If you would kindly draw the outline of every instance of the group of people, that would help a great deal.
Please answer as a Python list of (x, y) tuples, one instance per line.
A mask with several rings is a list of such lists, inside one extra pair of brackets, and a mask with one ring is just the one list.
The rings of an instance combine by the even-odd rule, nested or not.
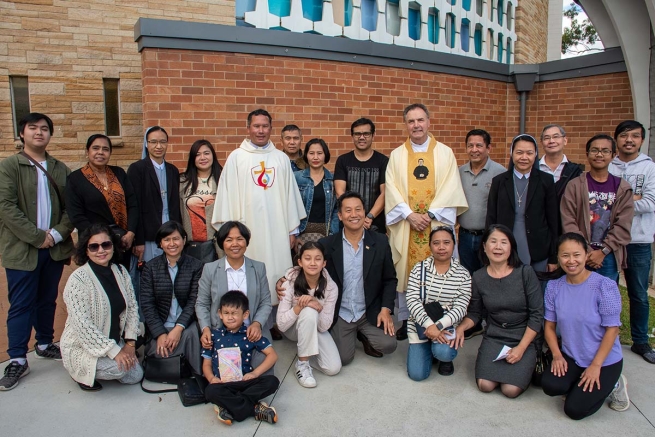
[[(312, 368), (333, 376), (353, 360), (358, 340), (368, 356), (379, 357), (395, 352), (398, 341), (408, 340), (407, 374), (415, 382), (428, 378), (436, 360), (439, 375), (453, 375), (454, 361), (466, 338), (485, 332), (476, 358), (475, 379), (480, 392), (500, 391), (515, 398), (528, 388), (545, 338), (553, 363), (543, 374), (543, 391), (550, 395), (566, 395), (565, 414), (577, 420), (595, 413), (609, 396), (610, 407), (621, 412), (629, 407), (618, 329), (621, 303), (617, 282), (620, 269), (624, 271), (630, 300), (632, 351), (655, 364), (655, 354), (648, 342), (648, 280), (655, 225), (655, 165), (640, 149), (646, 131), (640, 123), (628, 120), (618, 125), (613, 137), (599, 133), (586, 143), (589, 171), (565, 158), (566, 133), (560, 125), (547, 125), (541, 133), (542, 159), (536, 138), (523, 133), (512, 140), (508, 169), (490, 159), (491, 135), (475, 128), (464, 138), (468, 162), (458, 168), (452, 149), (433, 138), (428, 108), (417, 102), (402, 112), (409, 138), (387, 157), (373, 149), (375, 123), (364, 117), (351, 124), (354, 150), (338, 157), (334, 174), (324, 167), (331, 160), (328, 145), (320, 138), (309, 139), (302, 151), (303, 135), (298, 125), (287, 125), (281, 130), (282, 152), (271, 143), (272, 116), (261, 108), (247, 115), (248, 136), (220, 167), (212, 143), (200, 139), (192, 145), (184, 174), (165, 160), (169, 134), (159, 125), (145, 131), (142, 158), (125, 170), (109, 165), (112, 143), (105, 135), (91, 135), (86, 145), (88, 164), (73, 172), (45, 151), (54, 129), (50, 117), (32, 112), (18, 126), (24, 151), (0, 162), (0, 248), (9, 286), (8, 336), (10, 361), (0, 382), (0, 390), (10, 390), (30, 371), (26, 358), (32, 327), (36, 330), (35, 355), (61, 361), (83, 391), (100, 391), (102, 379), (136, 384), (144, 375), (136, 353), (140, 321), (145, 325), (145, 356), (166, 357), (183, 353), (194, 372), (207, 378), (206, 398), (214, 404), (218, 419), (228, 424), (251, 416), (275, 424), (277, 411), (260, 400), (276, 391), (279, 382), (272, 372), (277, 356), (270, 342), (283, 336), (297, 343), (296, 379), (304, 388), (317, 386)], [(69, 315), (59, 345), (54, 342), (53, 320), (59, 279), (71, 255), (80, 267), (70, 275), (63, 295)], [(221, 362), (237, 354), (241, 372), (222, 375)], [(77, 247), (73, 247), (71, 232), (79, 231)], [(397, 331), (392, 315), (403, 324)]]

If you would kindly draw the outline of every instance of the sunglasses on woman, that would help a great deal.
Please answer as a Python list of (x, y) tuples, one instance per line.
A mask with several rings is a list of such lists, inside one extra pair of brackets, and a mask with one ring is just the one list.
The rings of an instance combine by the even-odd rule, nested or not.
[(91, 243), (87, 245), (87, 249), (91, 252), (95, 253), (96, 252), (102, 247), (102, 249), (106, 251), (112, 248), (114, 244), (110, 241), (105, 241), (101, 243)]

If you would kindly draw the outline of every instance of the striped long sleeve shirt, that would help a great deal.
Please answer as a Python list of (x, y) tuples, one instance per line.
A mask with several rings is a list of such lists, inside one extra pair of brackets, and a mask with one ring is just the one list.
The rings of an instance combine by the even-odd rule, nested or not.
[[(465, 317), (471, 296), (471, 278), (469, 272), (453, 257), (449, 270), (443, 275), (438, 274), (434, 266), (434, 260), (431, 256), (414, 266), (409, 276), (406, 297), (407, 304), (410, 314), (408, 325), (408, 337), (410, 343), (421, 343), (428, 340), (420, 340), (416, 332), (415, 322), (426, 328), (440, 321), (444, 328), (458, 325)], [(423, 304), (438, 301), (444, 309), (444, 316), (438, 320), (431, 320), (424, 309)]]

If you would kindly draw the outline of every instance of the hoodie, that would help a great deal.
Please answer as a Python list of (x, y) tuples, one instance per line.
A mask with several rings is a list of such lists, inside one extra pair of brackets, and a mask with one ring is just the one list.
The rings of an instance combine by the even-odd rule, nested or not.
[(634, 201), (634, 217), (631, 230), (631, 243), (653, 243), (655, 231), (655, 164), (650, 157), (641, 152), (636, 159), (629, 162), (622, 162), (617, 155), (610, 164), (609, 169), (610, 173), (624, 179), (631, 185), (634, 195), (641, 195), (642, 199)]

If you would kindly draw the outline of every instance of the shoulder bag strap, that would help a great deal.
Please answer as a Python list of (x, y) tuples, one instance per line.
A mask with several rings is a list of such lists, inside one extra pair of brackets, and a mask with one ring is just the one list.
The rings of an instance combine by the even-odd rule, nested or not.
[(26, 158), (42, 171), (45, 175), (54, 189), (56, 193), (60, 205), (60, 209), (63, 211), (65, 205), (62, 201), (62, 197), (60, 191), (56, 182), (49, 172), (38, 162), (30, 156), (23, 151), (19, 153)]

